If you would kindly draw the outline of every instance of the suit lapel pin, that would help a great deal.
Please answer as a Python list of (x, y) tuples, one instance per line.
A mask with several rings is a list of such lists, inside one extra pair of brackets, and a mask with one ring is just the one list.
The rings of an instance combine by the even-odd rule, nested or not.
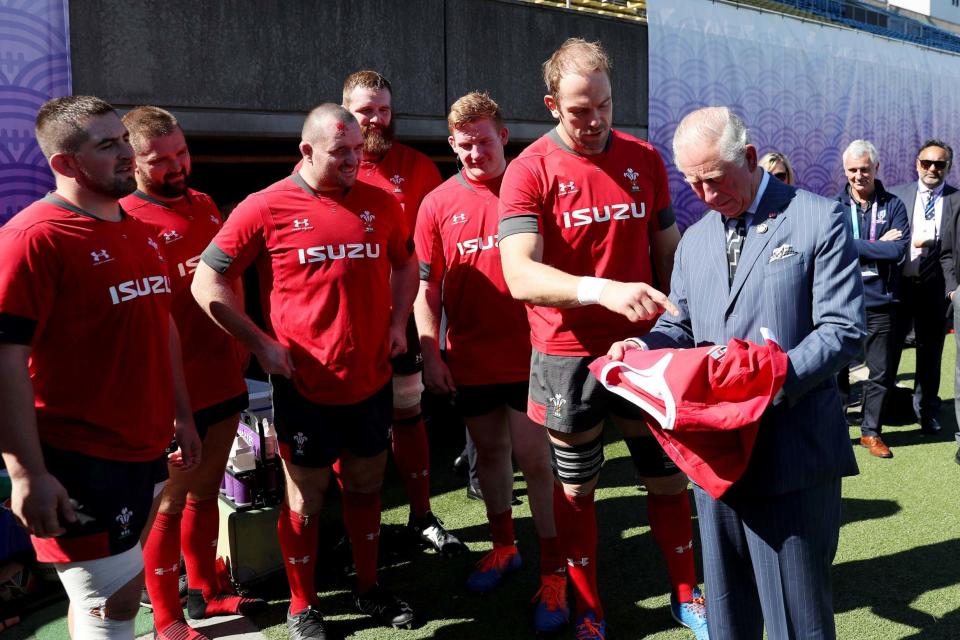
[(764, 223), (762, 223), (757, 226), (757, 233), (762, 234), (766, 233), (768, 230), (768, 226)]

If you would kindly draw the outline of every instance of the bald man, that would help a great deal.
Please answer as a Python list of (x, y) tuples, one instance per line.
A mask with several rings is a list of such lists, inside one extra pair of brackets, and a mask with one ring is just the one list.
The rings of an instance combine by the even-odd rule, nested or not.
[[(271, 378), (276, 426), (286, 474), (286, 496), (278, 524), (278, 535), (292, 594), (287, 623), (291, 639), (327, 639), (314, 583), (320, 512), (334, 461), (340, 459), (344, 522), (350, 538), (356, 569), (355, 602), (359, 610), (394, 628), (411, 628), (415, 616), (408, 605), (379, 586), (376, 572), (380, 517), (380, 495), (393, 413), (389, 357), (404, 351), (406, 323), (418, 285), (411, 235), (399, 206), (391, 194), (355, 181), (364, 141), (358, 124), (350, 113), (338, 105), (322, 104), (307, 115), (299, 148), (303, 160), (296, 173), (248, 197), (237, 207), (202, 256), (191, 288), (199, 303), (214, 320), (248, 347)], [(232, 282), (255, 262), (261, 274), (261, 296), (269, 301), (268, 331), (264, 333), (246, 316), (233, 293)]]

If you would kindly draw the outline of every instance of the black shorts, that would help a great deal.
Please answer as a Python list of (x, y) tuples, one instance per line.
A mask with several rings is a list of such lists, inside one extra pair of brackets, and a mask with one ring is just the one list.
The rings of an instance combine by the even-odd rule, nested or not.
[(162, 456), (153, 461), (143, 462), (116, 461), (89, 456), (75, 452), (43, 446), (42, 450), (45, 464), (50, 473), (63, 485), (71, 499), (76, 502), (77, 523), (65, 524), (66, 533), (53, 540), (64, 557), (57, 562), (75, 562), (117, 555), (136, 545), (148, 518), (154, 497), (154, 486), (168, 478), (166, 455)]
[(399, 355), (391, 358), (391, 363), (394, 375), (411, 375), (423, 371), (423, 358), (419, 338), (419, 334), (412, 314), (408, 321), (406, 333), (407, 350)]
[(212, 426), (234, 415), (236, 415), (247, 409), (249, 402), (249, 397), (246, 392), (231, 398), (220, 402), (210, 406), (199, 409), (193, 413), (194, 420), (197, 431), (201, 439), (205, 439), (208, 429)]
[(588, 365), (596, 358), (592, 356), (559, 356), (544, 354), (534, 349), (531, 357), (528, 414), (532, 420), (552, 430), (564, 433), (574, 433), (586, 431), (600, 424), (610, 415), (632, 420), (644, 420), (644, 414), (639, 408), (607, 390), (588, 370)]
[(314, 403), (300, 394), (289, 379), (281, 376), (271, 376), (274, 421), (281, 457), (294, 465), (311, 468), (329, 468), (345, 449), (357, 457), (374, 457), (389, 448), (393, 409), (392, 381), (364, 401), (348, 405), (325, 405)]
[(490, 412), (504, 404), (519, 412), (526, 413), (529, 386), (527, 381), (522, 382), (480, 385), (467, 385), (457, 387), (454, 403), (461, 416), (465, 418), (480, 416)]

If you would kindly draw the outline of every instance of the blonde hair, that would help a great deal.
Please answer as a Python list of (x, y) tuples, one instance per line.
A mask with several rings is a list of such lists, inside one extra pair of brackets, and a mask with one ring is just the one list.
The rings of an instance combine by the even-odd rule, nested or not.
[(473, 91), (463, 96), (454, 102), (447, 117), (448, 128), (452, 134), (455, 129), (484, 118), (492, 120), (498, 130), (503, 127), (503, 118), (499, 105), (485, 92)]
[(776, 164), (782, 164), (786, 171), (787, 175), (786, 184), (793, 185), (796, 183), (796, 176), (789, 160), (783, 153), (774, 151), (775, 152), (769, 152), (762, 156), (758, 162), (761, 167), (771, 173)]
[(153, 106), (138, 106), (123, 116), (122, 121), (129, 133), (130, 142), (136, 151), (141, 151), (148, 140), (168, 135), (181, 128), (174, 115), (163, 109)]
[(569, 38), (559, 47), (543, 65), (543, 77), (548, 93), (556, 99), (558, 95), (558, 87), (563, 76), (573, 73), (578, 74), (584, 74), (594, 72), (603, 72), (610, 76), (612, 69), (612, 64), (607, 53), (599, 42), (588, 42), (581, 38)]

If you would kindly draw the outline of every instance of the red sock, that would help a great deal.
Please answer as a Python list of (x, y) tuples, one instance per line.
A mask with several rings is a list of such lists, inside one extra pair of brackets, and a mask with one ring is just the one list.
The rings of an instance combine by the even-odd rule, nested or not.
[(188, 588), (201, 590), (205, 600), (209, 600), (219, 592), (216, 571), (216, 552), (219, 529), (219, 515), (216, 497), (199, 501), (187, 498), (181, 525), (181, 543), (188, 579)]
[(363, 494), (344, 490), (342, 497), (344, 523), (349, 535), (356, 572), (356, 584), (358, 593), (366, 593), (377, 584), (378, 551), (381, 511), (380, 493)]
[(314, 577), (319, 538), (319, 515), (305, 516), (292, 511), (285, 503), (281, 509), (277, 528), (280, 547), (291, 592), (290, 609), (291, 613), (297, 613), (309, 606), (319, 607), (319, 601), (316, 590)]
[(560, 545), (558, 536), (546, 538), (540, 538), (540, 571), (541, 575), (549, 575), (564, 572), (566, 565)]
[(487, 514), (488, 519), (490, 526), (492, 541), (494, 546), (513, 546), (516, 541), (512, 516), (512, 509), (509, 508), (505, 511), (498, 514)]
[(673, 590), (679, 602), (689, 602), (693, 597), (692, 593), (697, 584), (694, 555), (692, 548), (692, 533), (691, 511), (688, 492), (685, 488), (681, 493), (674, 495), (663, 495), (647, 494), (648, 518), (652, 533), (665, 558)]
[(575, 613), (578, 617), (589, 611), (593, 611), (598, 621), (604, 618), (597, 585), (596, 564), (598, 534), (593, 491), (586, 495), (573, 497), (566, 495), (561, 485), (555, 483), (554, 498), (555, 518), (562, 551), (566, 554), (568, 565), (567, 571), (575, 596)]
[(392, 433), (392, 449), (396, 464), (405, 485), (413, 517), (418, 520), (423, 518), (430, 511), (429, 448), (425, 426), (422, 417), (412, 424), (394, 421)]
[(181, 514), (158, 513), (143, 550), (146, 586), (154, 612), (154, 622), (156, 629), (161, 631), (174, 622), (184, 619), (179, 593), (180, 534)]

